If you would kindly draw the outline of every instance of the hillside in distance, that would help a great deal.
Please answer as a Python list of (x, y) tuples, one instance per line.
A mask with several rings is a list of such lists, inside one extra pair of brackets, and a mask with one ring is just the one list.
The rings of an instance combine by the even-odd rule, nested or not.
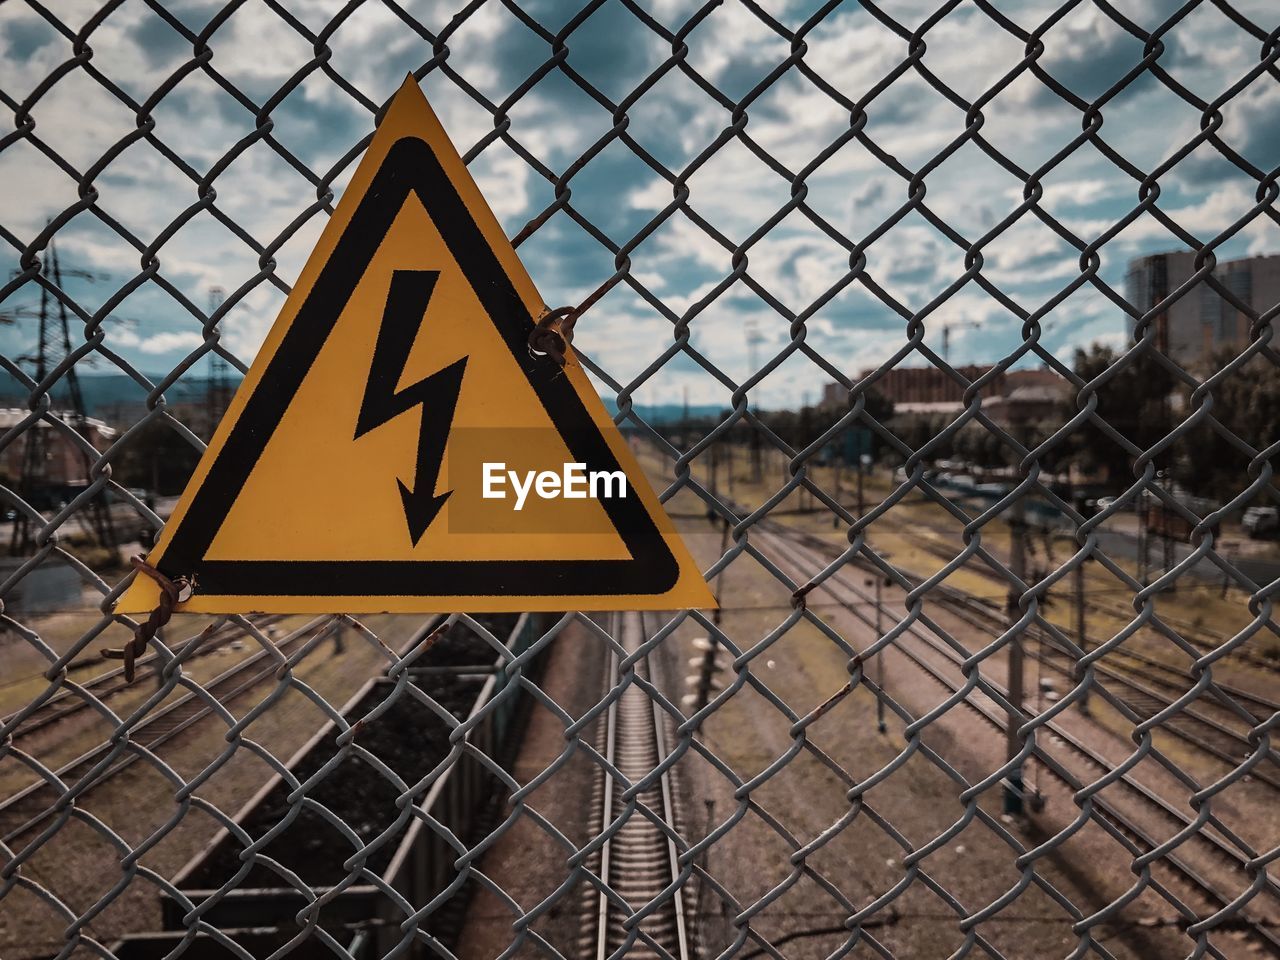
[[(145, 403), (147, 394), (143, 387), (122, 373), (81, 373), (78, 377), (87, 415), (108, 418), (117, 410)], [(208, 377), (187, 375), (167, 389), (164, 396), (169, 404), (199, 403), (208, 395)], [(686, 416), (686, 409), (682, 403), (636, 404), (635, 411), (647, 422), (654, 425), (677, 424)], [(27, 408), (29, 400), (28, 390), (6, 371), (0, 371), (0, 407)], [(718, 416), (724, 407), (712, 404), (691, 404), (687, 409), (688, 418), (695, 419)], [(63, 409), (70, 406), (70, 393), (64, 379), (51, 391), (55, 408)], [(617, 408), (612, 398), (603, 397), (606, 408), (611, 414), (616, 414)], [(233, 390), (239, 386), (240, 376), (233, 372), (227, 380)], [(153, 382), (159, 381), (160, 375), (151, 374)]]
[[(124, 373), (80, 373), (78, 379), (87, 415), (101, 417), (120, 407), (145, 404), (148, 391)], [(165, 391), (165, 398), (171, 404), (197, 402), (207, 395), (209, 381), (203, 377), (185, 377)], [(0, 371), (0, 407), (27, 407), (29, 403), (29, 392), (26, 387), (6, 371)], [(71, 403), (69, 387), (64, 377), (51, 391), (54, 408), (67, 409)], [(239, 384), (239, 375), (235, 374), (229, 381), (233, 389)], [(150, 375), (153, 383), (159, 380), (159, 375)]]

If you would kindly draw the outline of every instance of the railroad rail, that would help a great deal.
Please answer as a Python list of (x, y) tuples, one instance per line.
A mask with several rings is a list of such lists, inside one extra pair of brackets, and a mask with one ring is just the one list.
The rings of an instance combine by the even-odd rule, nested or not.
[[(1233, 769), (1253, 753), (1256, 747), (1248, 740), (1248, 731), (1234, 728), (1229, 724), (1244, 722), (1239, 715), (1214, 699), (1207, 692), (1193, 704), (1186, 705), (1162, 722), (1162, 730)], [(1152, 672), (1144, 675), (1145, 682), (1103, 662), (1095, 662), (1094, 669), (1100, 684), (1145, 721), (1171, 706), (1186, 693), (1194, 682), (1190, 675), (1168, 668), (1172, 677), (1148, 667)], [(1078, 680), (1076, 662), (1069, 652), (1062, 649), (1045, 630), (1028, 630), (1039, 648), (1026, 650), (1028, 655), (1074, 684)], [(1280, 703), (1214, 682), (1224, 694), (1249, 704), (1253, 710), (1265, 712), (1250, 715), (1254, 724), (1279, 711)], [(960, 609), (951, 605), (951, 610), (962, 619), (982, 629), (1005, 630), (1006, 622), (985, 610), (975, 616), (973, 608)], [(1280, 791), (1280, 775), (1261, 764), (1251, 770), (1250, 777)]]
[[(1232, 639), (1231, 635), (1217, 633), (1162, 612), (1159, 619), (1169, 628), (1177, 631), (1186, 642), (1205, 653), (1210, 652)], [(895, 533), (915, 543), (936, 558), (949, 562), (955, 559), (956, 552), (927, 534), (903, 526), (895, 529)], [(1250, 650), (1239, 648), (1230, 652), (1228, 656), (1272, 672), (1280, 672), (1280, 662), (1269, 659)], [(1086, 610), (1112, 616), (1132, 618), (1136, 614), (1132, 609), (1094, 599), (1085, 600)], [(984, 565), (970, 561), (962, 568), (991, 582), (996, 589), (1003, 591), (1009, 585)], [(1271, 625), (1273, 633), (1277, 629)]]
[[(656, 667), (646, 655), (634, 663), (635, 677), (609, 705), (600, 727), (598, 749), (608, 765), (598, 778), (595, 792), (596, 822), (605, 839), (593, 866), (604, 885), (589, 898), (585, 935), (593, 959), (659, 957), (665, 960), (688, 960), (692, 956), (682, 887), (674, 883), (680, 876), (678, 853), (673, 837), (677, 834), (675, 796), (669, 772), (653, 776), (667, 756), (665, 718), (660, 708), (636, 680), (654, 684)], [(636, 653), (645, 639), (643, 615), (635, 611), (616, 615), (612, 631), (628, 658)], [(612, 692), (623, 658), (615, 648), (610, 654), (603, 692)], [(652, 777), (644, 788), (633, 793), (633, 785)], [(674, 887), (667, 897), (662, 896), (667, 887)]]
[[(1124, 648), (1116, 648), (1107, 654), (1107, 662), (1128, 664), (1124, 669), (1160, 686), (1178, 691), (1178, 696), (1185, 692), (1188, 684), (1194, 683), (1195, 679), (1188, 671), (1142, 653)], [(960, 590), (941, 584), (934, 588), (940, 598), (958, 615), (975, 616), (989, 623), (997, 623), (1003, 615), (990, 604), (977, 602)], [(1280, 710), (1280, 702), (1216, 679), (1214, 686), (1250, 712), (1255, 723), (1265, 719)], [(1050, 635), (1043, 628), (1036, 627), (1030, 631), (1037, 640), (1046, 638), (1055, 651), (1063, 652)], [(1097, 638), (1086, 637), (1086, 641), (1092, 644), (1100, 642)]]
[[(1164, 845), (1167, 836), (1186, 830), (1206, 853), (1225, 865), (1248, 887), (1250, 865), (1260, 854), (1211, 815), (1205, 823), (1218, 832), (1192, 828), (1195, 821), (1127, 772), (1115, 780), (1149, 815), (1162, 820), (1173, 833), (1151, 829), (1120, 809), (1116, 803), (1095, 792), (1091, 799), (1099, 824), (1136, 858)], [(939, 655), (949, 668), (960, 668), (965, 659), (941, 641), (912, 626), (902, 635), (924, 643), (924, 654), (899, 641), (893, 648), (952, 695), (963, 689), (928, 659)], [(807, 582), (812, 572), (827, 566), (812, 546), (796, 540), (797, 531), (771, 524), (756, 534), (793, 570), (797, 583)], [(1224, 888), (1182, 857), (1170, 850), (1159, 859), (1218, 912), (1239, 899), (1240, 894)], [(861, 623), (874, 631), (874, 619), (860, 608), (875, 600), (838, 570), (825, 580), (821, 587)], [(1097, 772), (1112, 773), (1114, 764), (1052, 719), (1041, 725), (1062, 747)], [(1047, 773), (1074, 793), (1080, 791), (1087, 781), (1075, 775), (1044, 745), (1035, 755)], [(960, 702), (999, 732), (1004, 733), (1008, 715), (991, 705), (989, 698), (971, 690)], [(1280, 934), (1256, 919), (1243, 930), (1274, 956), (1280, 957)], [(1204, 921), (1153, 875), (1149, 882), (1176, 907), (1188, 925)], [(1007, 700), (1007, 690), (984, 675), (980, 686)], [(1265, 875), (1262, 886), (1273, 898), (1280, 895), (1276, 881)], [(1220, 956), (1210, 943), (1209, 955)]]
[[(1181, 692), (1196, 680), (1187, 670), (1174, 666), (1143, 653), (1126, 648), (1117, 648), (1106, 655), (1109, 663), (1123, 662), (1132, 665), (1129, 671), (1166, 687), (1172, 685)], [(942, 582), (930, 590), (930, 598), (945, 603), (959, 616), (972, 615), (992, 623), (1003, 616), (1002, 608), (989, 599), (977, 597)], [(1280, 710), (1280, 701), (1253, 693), (1216, 679), (1214, 685), (1252, 713), (1257, 722)], [(1250, 651), (1232, 651), (1231, 656), (1275, 670), (1264, 658), (1252, 655)], [(795, 531), (796, 535), (808, 543), (829, 551), (832, 545), (811, 534)], [(1213, 650), (1216, 644), (1184, 636), (1184, 640), (1196, 648), (1206, 652)], [(1035, 627), (1029, 631), (1037, 638), (1048, 634), (1042, 628)], [(1167, 625), (1176, 626), (1176, 622), (1161, 614), (1161, 618)], [(1085, 637), (1089, 643), (1100, 643), (1097, 638)], [(1086, 604), (1087, 608), (1096, 609), (1095, 605)], [(998, 582), (989, 576), (993, 584)]]
[[(125, 691), (138, 689), (137, 683), (159, 672), (163, 665), (157, 653), (149, 653), (136, 661), (137, 675), (133, 683), (127, 680), (123, 666), (104, 671), (82, 682), (68, 684), (68, 688), (57, 694), (26, 715), (12, 732), (14, 740), (27, 738), (92, 706), (96, 706)], [(200, 644), (200, 649), (183, 659), (184, 663), (218, 652), (229, 644), (247, 635), (246, 630), (229, 620), (222, 624), (211, 635), (191, 637), (174, 647), (173, 654), (181, 659), (192, 644)], [(249, 619), (257, 629), (266, 629), (284, 619), (284, 615), (270, 615)], [(20, 710), (0, 718), (0, 726), (12, 725)]]
[[(60, 820), (70, 816), (72, 808), (90, 792), (112, 778), (142, 756), (153, 752), (197, 723), (215, 713), (216, 705), (225, 706), (276, 676), (277, 660), (266, 650), (259, 650), (206, 682), (197, 690), (187, 690), (172, 702), (151, 712), (129, 729), (127, 738), (104, 742), (53, 772), (58, 788), (42, 777), (0, 802), (0, 841), (8, 844), (54, 817)], [(328, 617), (318, 617), (281, 639), (274, 647), (279, 654), (287, 657), (308, 643), (320, 642), (343, 623)]]

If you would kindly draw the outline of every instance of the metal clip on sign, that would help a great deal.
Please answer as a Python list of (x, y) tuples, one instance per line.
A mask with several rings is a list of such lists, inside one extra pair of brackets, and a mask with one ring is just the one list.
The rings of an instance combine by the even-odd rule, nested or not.
[[(567, 345), (572, 342), (573, 329), (580, 313), (579, 308), (569, 307), (562, 307), (548, 312), (540, 318), (529, 336), (529, 349), (533, 354), (549, 356), (561, 367), (565, 366)], [(562, 321), (557, 325), (553, 326), (557, 321)]]

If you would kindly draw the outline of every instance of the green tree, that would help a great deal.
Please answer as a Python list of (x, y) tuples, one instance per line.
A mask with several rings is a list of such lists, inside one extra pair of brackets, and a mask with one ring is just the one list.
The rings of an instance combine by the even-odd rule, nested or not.
[[(1097, 415), (1124, 438), (1141, 449), (1148, 449), (1169, 433), (1172, 417), (1172, 392), (1174, 384), (1169, 374), (1153, 359), (1144, 354), (1131, 360), (1110, 379), (1097, 387)], [(1088, 421), (1074, 430), (1063, 451), (1063, 457), (1088, 474), (1096, 474), (1114, 486), (1132, 482), (1134, 459), (1121, 444), (1110, 437), (1094, 422)], [(1093, 381), (1116, 363), (1120, 355), (1110, 347), (1095, 343), (1086, 348), (1076, 350), (1073, 366), (1075, 373), (1085, 381)], [(1079, 411), (1075, 394), (1064, 401), (1063, 423)], [(1157, 458), (1157, 469), (1168, 467), (1173, 459), (1168, 453)]]
[(160, 419), (149, 424), (129, 439), (112, 463), (112, 477), (123, 486), (142, 488), (162, 496), (178, 495), (184, 489), (199, 460), (200, 452), (194, 447), (170, 425)]
[[(847, 412), (847, 408), (834, 406), (806, 406), (798, 410), (765, 411), (759, 414), (761, 420), (783, 440), (797, 450), (805, 448), (833, 427)], [(867, 393), (865, 411), (869, 416), (882, 423), (893, 415), (893, 403), (877, 391), (872, 390)], [(849, 425), (844, 429), (867, 428), (860, 418)], [(841, 441), (835, 438), (832, 443), (838, 446)], [(873, 436), (873, 447), (877, 445)]]
[[(1230, 431), (1257, 450), (1262, 450), (1280, 440), (1280, 369), (1265, 356), (1257, 355), (1222, 379), (1212, 391), (1211, 415)], [(1250, 459), (1209, 425), (1199, 424), (1181, 436), (1174, 449), (1174, 474), (1181, 484), (1197, 495), (1214, 498), (1224, 503), (1249, 484), (1246, 470)], [(1215, 354), (1202, 372), (1207, 376), (1221, 370), (1236, 358), (1237, 354), (1229, 349)], [(1184, 414), (1190, 415), (1193, 407), (1189, 406)]]

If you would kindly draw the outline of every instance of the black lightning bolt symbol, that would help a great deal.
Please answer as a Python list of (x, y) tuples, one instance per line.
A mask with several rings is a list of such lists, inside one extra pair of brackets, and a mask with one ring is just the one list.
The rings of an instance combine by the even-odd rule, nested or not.
[(398, 481), (411, 541), (416, 545), (450, 496), (451, 490), (436, 496), (435, 489), (456, 406), (467, 358), (465, 357), (403, 389), (396, 390), (440, 272), (396, 270), (393, 275), (355, 431), (355, 439), (420, 405), (421, 409), (417, 457), (413, 489)]

